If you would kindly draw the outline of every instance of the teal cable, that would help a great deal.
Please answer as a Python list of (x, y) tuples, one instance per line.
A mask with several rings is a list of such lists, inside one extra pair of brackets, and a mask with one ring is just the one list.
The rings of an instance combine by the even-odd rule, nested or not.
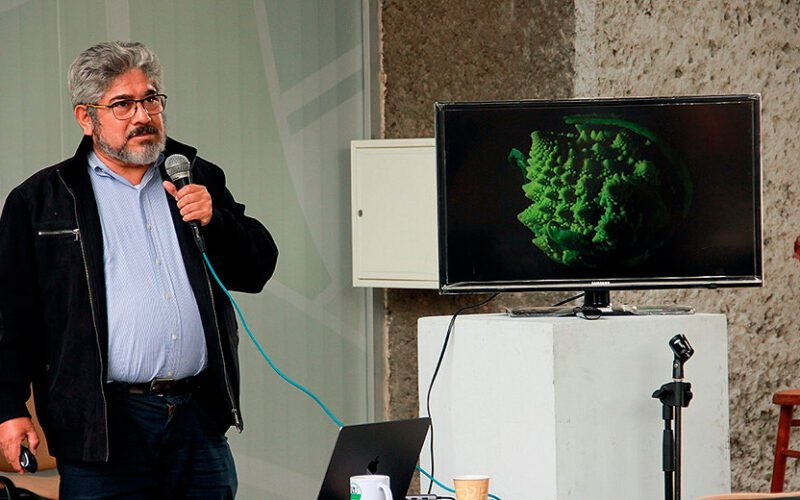
[(443, 484), (437, 480), (432, 476), (420, 467), (416, 465), (416, 470), (420, 472), (437, 485), (447, 491), (451, 493), (455, 493), (455, 490), (448, 487)]
[(290, 379), (280, 371), (263, 349), (252, 333), (248, 326), (238, 305), (234, 299), (218, 277), (205, 253), (202, 253), (203, 257), (212, 275), (233, 305), (248, 335), (261, 354), (275, 372), (284, 380), (291, 385), (304, 393), (314, 400), (323, 410), (339, 427), (345, 426), (340, 420), (336, 418), (323, 402), (315, 395), (304, 387)]
[[(289, 378), (280, 371), (263, 349), (252, 333), (237, 303), (218, 277), (209, 260), (206, 254), (203, 252), (203, 257), (211, 273), (215, 280), (224, 292), (234, 307), (249, 337), (263, 357), (274, 371), (285, 381), (307, 395), (315, 401), (331, 419), (335, 423), (340, 427), (344, 427), (344, 423), (337, 419), (321, 400), (307, 389)], [(442, 488), (454, 494), (455, 490), (449, 488), (444, 485), (434, 478), (417, 465), (416, 469)], [(497, 500), (503, 500), (499, 498), (489, 493), (489, 497)]]

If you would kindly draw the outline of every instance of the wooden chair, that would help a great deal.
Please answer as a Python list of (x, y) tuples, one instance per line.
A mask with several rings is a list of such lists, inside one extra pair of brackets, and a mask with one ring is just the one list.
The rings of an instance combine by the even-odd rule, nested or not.
[(0, 472), (11, 479), (16, 487), (26, 489), (42, 497), (50, 499), (58, 499), (59, 477), (56, 471), (56, 460), (49, 453), (46, 441), (36, 415), (32, 396), (27, 403), (28, 409), (31, 414), (34, 427), (37, 431), (40, 438), (40, 442), (36, 456), (39, 470), (34, 474), (17, 474), (0, 453)]
[(773, 403), (780, 406), (778, 426), (771, 487), (771, 492), (782, 492), (784, 487), (787, 457), (800, 458), (800, 451), (789, 449), (789, 445), (791, 428), (800, 426), (800, 419), (793, 419), (793, 407), (800, 404), (800, 389), (789, 389), (776, 392), (773, 396)]
[(697, 500), (731, 500), (780, 499), (800, 499), (800, 491), (783, 493), (787, 458), (800, 458), (800, 451), (788, 449), (789, 444), (791, 428), (800, 426), (800, 419), (793, 419), (793, 412), (794, 406), (800, 405), (800, 389), (789, 389), (776, 392), (773, 396), (773, 403), (780, 406), (780, 410), (771, 486), (771, 493), (736, 493), (706, 497)]

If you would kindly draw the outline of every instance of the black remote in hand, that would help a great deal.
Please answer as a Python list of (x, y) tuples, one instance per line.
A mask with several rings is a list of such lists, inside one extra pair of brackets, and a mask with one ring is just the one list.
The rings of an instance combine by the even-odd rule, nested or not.
[(23, 469), (31, 473), (37, 472), (38, 468), (38, 464), (34, 455), (26, 446), (20, 445), (21, 450), (19, 460), (20, 458), (20, 464)]

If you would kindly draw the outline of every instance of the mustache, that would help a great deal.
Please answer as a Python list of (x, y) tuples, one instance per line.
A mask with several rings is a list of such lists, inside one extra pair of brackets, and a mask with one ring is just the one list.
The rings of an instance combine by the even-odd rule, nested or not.
[(159, 129), (153, 126), (142, 126), (135, 129), (128, 134), (127, 139), (128, 140), (138, 136), (150, 134), (156, 134), (156, 135), (160, 134)]

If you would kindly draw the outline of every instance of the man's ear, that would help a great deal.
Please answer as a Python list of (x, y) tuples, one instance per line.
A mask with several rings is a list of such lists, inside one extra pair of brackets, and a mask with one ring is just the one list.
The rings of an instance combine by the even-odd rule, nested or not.
[(84, 134), (89, 136), (93, 135), (93, 129), (94, 127), (91, 116), (89, 115), (88, 108), (84, 105), (77, 105), (74, 109), (74, 114), (75, 118), (79, 125), (82, 129)]

